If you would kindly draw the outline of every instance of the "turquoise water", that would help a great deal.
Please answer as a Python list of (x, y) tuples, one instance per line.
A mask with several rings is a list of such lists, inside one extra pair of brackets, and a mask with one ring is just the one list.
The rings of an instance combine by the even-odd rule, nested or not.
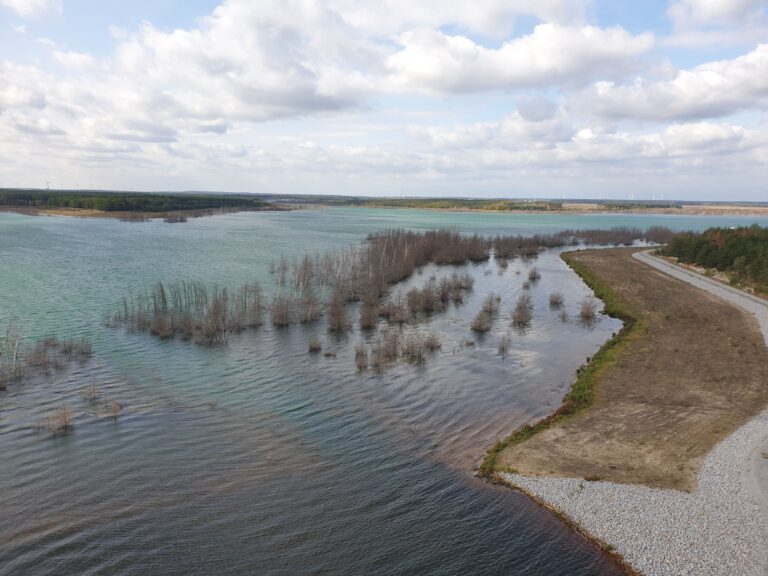
[[(104, 321), (121, 297), (143, 291), (157, 281), (195, 280), (233, 286), (258, 279), (269, 293), (271, 260), (357, 244), (370, 232), (391, 226), (422, 230), (444, 226), (482, 234), (547, 232), (565, 228), (666, 225), (678, 229), (700, 229), (711, 225), (768, 224), (767, 219), (654, 216), (499, 214), (341, 208), (280, 213), (248, 213), (202, 218), (178, 225), (0, 214), (0, 323), (17, 316), (27, 336), (89, 337), (94, 343), (94, 359), (48, 377), (34, 376), (0, 394), (0, 574), (488, 574), (616, 574), (611, 562), (521, 495), (475, 480), (471, 471), (497, 438), (557, 407), (578, 366), (619, 326), (607, 317), (591, 327), (562, 321), (545, 305), (551, 290), (562, 290), (571, 313), (588, 290), (554, 253), (543, 254), (536, 263), (543, 277), (532, 290), (536, 310), (532, 327), (525, 335), (510, 331), (508, 319), (500, 318), (486, 337), (474, 337), (467, 328), (487, 292), (500, 293), (505, 314), (512, 308), (530, 263), (514, 262), (501, 275), (493, 262), (465, 267), (476, 277), (476, 288), (466, 302), (430, 319), (428, 328), (440, 335), (444, 348), (422, 368), (398, 365), (381, 376), (355, 373), (353, 346), (368, 337), (354, 331), (341, 340), (329, 337), (323, 325), (274, 330), (269, 326), (231, 338), (224, 347), (206, 348), (106, 327)], [(55, 439), (35, 430), (35, 423), (64, 402), (75, 412), (75, 431)], [(105, 399), (121, 402), (125, 410), (115, 423), (83, 400), (82, 390), (94, 382)], [(336, 358), (307, 355), (306, 342), (315, 335)], [(450, 271), (428, 268), (408, 281), (406, 287)], [(510, 355), (504, 360), (496, 353), (500, 337), (511, 337)]]

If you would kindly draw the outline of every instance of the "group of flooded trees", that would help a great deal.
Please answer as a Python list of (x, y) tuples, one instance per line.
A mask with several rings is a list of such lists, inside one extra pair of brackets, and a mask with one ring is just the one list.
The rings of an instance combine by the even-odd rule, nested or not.
[(405, 332), (397, 328), (386, 328), (369, 347), (364, 343), (358, 344), (355, 349), (355, 361), (358, 371), (365, 371), (369, 369), (378, 374), (383, 373), (387, 367), (393, 364), (402, 358), (409, 364), (418, 365), (424, 364), (428, 356), (440, 349), (442, 345), (437, 335), (432, 332), (422, 333), (417, 330)]
[[(444, 230), (417, 232), (395, 229), (372, 234), (360, 245), (317, 255), (306, 255), (292, 260), (282, 258), (271, 266), (276, 292), (267, 299), (257, 283), (246, 284), (235, 290), (217, 287), (210, 288), (200, 283), (158, 284), (148, 293), (124, 300), (109, 322), (137, 331), (146, 331), (162, 338), (178, 336), (207, 346), (223, 342), (230, 334), (259, 326), (267, 319), (275, 327), (312, 323), (324, 318), (329, 332), (341, 334), (357, 323), (362, 330), (373, 331), (382, 323), (387, 327), (409, 323), (421, 316), (444, 310), (449, 303), (462, 303), (466, 292), (472, 289), (474, 280), (469, 273), (430, 278), (422, 287), (391, 294), (391, 287), (403, 281), (427, 264), (458, 265), (489, 260), (492, 252), (500, 266), (517, 257), (535, 257), (542, 249), (581, 244), (631, 244), (636, 240), (664, 243), (673, 235), (668, 229), (655, 227), (645, 231), (631, 228), (614, 228), (610, 230), (572, 230), (532, 236), (463, 236), (456, 231)], [(489, 330), (498, 310), (498, 301), (493, 297), (486, 300), (481, 311), (472, 323), (472, 329), (481, 332)], [(512, 313), (513, 324), (523, 328), (530, 323), (532, 315), (531, 295), (522, 293)], [(379, 358), (393, 358), (393, 350), (383, 344), (367, 352), (368, 364), (376, 368)], [(541, 275), (532, 267), (524, 287), (530, 287)], [(349, 303), (358, 303), (359, 319), (350, 318)], [(409, 357), (421, 358), (420, 354), (404, 354)], [(404, 356), (401, 349), (395, 357)]]
[[(522, 284), (522, 288), (510, 315), (511, 325), (523, 333), (530, 325), (533, 319), (534, 304), (530, 292), (531, 286), (540, 280), (541, 274), (535, 266), (528, 270), (528, 279)], [(485, 333), (491, 330), (493, 321), (499, 316), (501, 297), (489, 293), (484, 300), (481, 308), (473, 319), (470, 325), (471, 330), (478, 333)], [(597, 312), (597, 303), (593, 297), (586, 297), (580, 302), (578, 317), (581, 322), (589, 324), (595, 321)], [(555, 291), (550, 294), (549, 299), (550, 310), (560, 310), (560, 319), (564, 322), (568, 321), (568, 315), (564, 307), (565, 301), (561, 292)], [(506, 356), (509, 344), (508, 338), (504, 335), (498, 349), (501, 356)]]
[[(511, 324), (520, 330), (529, 326), (533, 316), (533, 301), (529, 292), (532, 283), (536, 283), (542, 276), (536, 267), (532, 267), (528, 273), (528, 280), (523, 283), (523, 289), (518, 298), (511, 314)], [(493, 294), (488, 294), (484, 300), (481, 308), (469, 326), (474, 332), (483, 333), (490, 331), (493, 321), (499, 315), (501, 298)], [(500, 354), (502, 349), (506, 351), (507, 345), (505, 341), (500, 347)]]
[(236, 290), (216, 287), (209, 289), (201, 283), (181, 283), (168, 286), (159, 283), (148, 293), (125, 299), (109, 320), (111, 325), (123, 325), (134, 331), (146, 331), (164, 339), (177, 335), (206, 346), (222, 342), (229, 334), (258, 326), (262, 323), (262, 314), (266, 312), (273, 327), (282, 327), (297, 323), (312, 323), (325, 315), (329, 331), (340, 333), (351, 327), (346, 306), (351, 302), (360, 302), (360, 327), (371, 330), (381, 317), (402, 324), (421, 312), (430, 312), (444, 307), (448, 301), (461, 301), (464, 292), (471, 289), (473, 280), (470, 274), (457, 274), (427, 283), (421, 290), (414, 289), (385, 303), (381, 301), (390, 286), (407, 278), (417, 269), (427, 264), (457, 265), (489, 258), (487, 242), (479, 236), (465, 237), (453, 231), (408, 232), (401, 230), (390, 230), (369, 237), (363, 245), (314, 256), (307, 255), (290, 262), (285, 257), (271, 267), (278, 290), (270, 300), (266, 301), (258, 284), (247, 284)]
[[(20, 382), (32, 374), (49, 375), (65, 368), (73, 362), (85, 363), (92, 355), (92, 343), (85, 338), (60, 340), (52, 335), (32, 342), (24, 341), (21, 324), (13, 317), (0, 337), (0, 390), (6, 389), (9, 385)], [(54, 413), (38, 422), (37, 428), (46, 430), (55, 435), (69, 432), (73, 426), (72, 412), (66, 405), (62, 405)]]
[(161, 338), (167, 338), (178, 335), (185, 339), (193, 340), (197, 343), (210, 345), (224, 341), (228, 334), (259, 326), (262, 322), (263, 300), (260, 285), (248, 283), (234, 291), (217, 287), (210, 289), (201, 282), (183, 282), (167, 286), (159, 281), (149, 293), (139, 295), (134, 298), (124, 298), (119, 308), (108, 321), (112, 325), (123, 325), (132, 331), (147, 331)]
[(645, 230), (627, 227), (616, 227), (609, 229), (599, 229), (565, 230), (549, 234), (540, 234), (528, 236), (517, 235), (499, 236), (487, 240), (493, 248), (496, 259), (501, 261), (521, 257), (531, 258), (536, 256), (542, 249), (582, 245), (606, 246), (619, 245), (630, 246), (636, 241), (640, 241), (658, 244), (668, 243), (676, 234), (666, 227), (654, 226)]
[(33, 370), (43, 374), (48, 374), (62, 369), (74, 361), (84, 361), (92, 356), (92, 343), (85, 338), (60, 340), (52, 336), (45, 337), (35, 342), (29, 343), (24, 341), (21, 327), (18, 321), (14, 318), (9, 321), (4, 333), (0, 337), (0, 389), (5, 389), (10, 384), (21, 380)]

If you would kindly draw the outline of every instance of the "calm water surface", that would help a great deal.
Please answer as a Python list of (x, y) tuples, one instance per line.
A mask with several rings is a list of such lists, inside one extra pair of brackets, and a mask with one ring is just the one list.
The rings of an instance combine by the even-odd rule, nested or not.
[[(50, 377), (34, 376), (0, 394), (0, 574), (180, 574), (523, 574), (559, 575), (618, 574), (612, 563), (522, 496), (472, 478), (472, 470), (495, 440), (557, 407), (577, 368), (620, 325), (606, 317), (590, 328), (562, 320), (546, 306), (550, 291), (560, 289), (572, 314), (588, 290), (553, 252), (537, 259), (543, 278), (531, 289), (536, 309), (532, 328), (524, 335), (510, 330), (507, 318), (531, 264), (517, 261), (501, 274), (493, 261), (465, 267), (476, 276), (475, 290), (463, 305), (433, 316), (424, 327), (439, 334), (444, 348), (422, 368), (398, 365), (382, 376), (355, 373), (353, 347), (367, 337), (355, 331), (340, 340), (328, 336), (323, 325), (274, 330), (269, 326), (231, 338), (227, 345), (210, 349), (105, 327), (103, 320), (121, 297), (143, 291), (157, 281), (195, 280), (232, 286), (257, 279), (269, 292), (271, 260), (357, 244), (367, 233), (386, 227), (425, 229), (454, 226), (467, 233), (536, 233), (566, 228), (665, 225), (679, 229), (746, 224), (760, 219), (655, 216), (459, 214), (405, 210), (331, 209), (315, 211), (240, 214), (198, 219), (182, 225), (0, 214), (0, 323), (18, 316), (28, 336), (86, 336), (94, 340), (95, 358)], [(490, 291), (501, 295), (503, 313), (490, 334), (474, 338), (467, 326)], [(65, 402), (76, 414), (74, 433), (55, 439), (35, 430), (35, 422)], [(118, 422), (105, 418), (82, 398), (83, 389), (94, 382), (104, 398), (126, 406)], [(317, 335), (336, 358), (307, 355), (307, 339)], [(433, 272), (439, 277), (454, 270), (428, 267), (403, 286), (422, 285)], [(502, 360), (496, 351), (500, 337), (511, 338), (510, 356)]]

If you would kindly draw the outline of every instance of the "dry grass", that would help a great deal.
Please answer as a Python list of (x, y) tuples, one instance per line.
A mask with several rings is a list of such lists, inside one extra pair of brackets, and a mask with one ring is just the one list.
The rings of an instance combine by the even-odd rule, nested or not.
[(617, 249), (575, 252), (568, 257), (590, 277), (590, 285), (601, 290), (607, 310), (627, 310), (635, 319), (632, 330), (624, 340), (612, 339), (614, 346), (580, 371), (580, 379), (590, 378), (594, 389), (581, 411), (521, 437), (497, 456), (496, 469), (514, 469), (523, 474), (588, 477), (620, 482), (686, 490), (694, 489), (699, 466), (712, 447), (768, 405), (768, 351), (754, 319), (746, 313), (690, 285), (667, 276), (631, 258), (631, 250)]

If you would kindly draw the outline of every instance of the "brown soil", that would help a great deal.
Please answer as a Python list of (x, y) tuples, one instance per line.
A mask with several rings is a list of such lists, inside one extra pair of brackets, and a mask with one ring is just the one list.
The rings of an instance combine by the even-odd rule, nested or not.
[(681, 281), (671, 278), (631, 257), (633, 249), (584, 250), (573, 257), (590, 269), (615, 295), (644, 328), (633, 333), (618, 354), (617, 360), (601, 369), (593, 404), (579, 413), (503, 450), (496, 461), (496, 470), (513, 470), (523, 474), (578, 477), (685, 490), (694, 490), (699, 466), (713, 446), (768, 405), (768, 350), (754, 318), (731, 305)]

